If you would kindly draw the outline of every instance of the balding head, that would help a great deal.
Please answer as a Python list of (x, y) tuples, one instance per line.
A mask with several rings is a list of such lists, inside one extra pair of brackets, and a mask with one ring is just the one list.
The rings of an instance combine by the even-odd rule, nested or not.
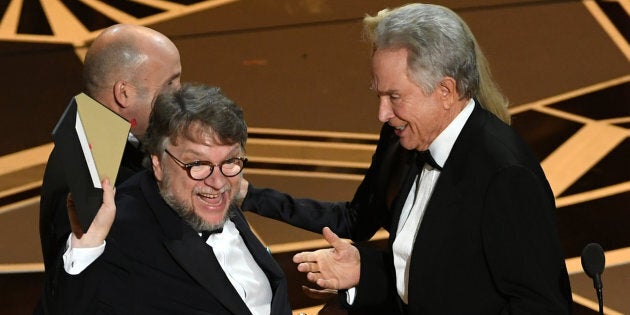
[(132, 122), (132, 132), (137, 136), (141, 137), (145, 131), (153, 101), (157, 95), (165, 89), (173, 87), (179, 87), (179, 79), (181, 72), (181, 67), (179, 53), (174, 44), (164, 35), (147, 27), (125, 24), (118, 24), (105, 29), (94, 41), (86, 53), (84, 68), (84, 76), (85, 92), (92, 97), (128, 120)]

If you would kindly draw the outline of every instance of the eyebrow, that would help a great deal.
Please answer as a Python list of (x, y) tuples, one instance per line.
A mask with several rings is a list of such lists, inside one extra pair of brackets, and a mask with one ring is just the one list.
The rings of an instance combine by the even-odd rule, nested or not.
[(391, 89), (383, 91), (380, 91), (377, 89), (372, 90), (378, 95), (386, 95), (399, 94), (399, 90), (393, 90)]
[(377, 84), (375, 84), (374, 80), (373, 80), (370, 85), (370, 90), (374, 92), (378, 95), (389, 95), (399, 93), (399, 91), (390, 89), (388, 90), (382, 91), (378, 89)]
[[(229, 152), (226, 157), (221, 160), (221, 161), (225, 161), (234, 158), (244, 156), (246, 155), (245, 151), (241, 149), (240, 144), (239, 146)], [(197, 156), (202, 155), (201, 153), (192, 149), (187, 149), (181, 153), (182, 156), (187, 154), (192, 154), (193, 156)], [(210, 160), (196, 158), (192, 160), (194, 161), (204, 161), (211, 162)]]
[(181, 72), (179, 72), (175, 74), (168, 78), (163, 84), (164, 85), (174, 80), (179, 77), (181, 77)]

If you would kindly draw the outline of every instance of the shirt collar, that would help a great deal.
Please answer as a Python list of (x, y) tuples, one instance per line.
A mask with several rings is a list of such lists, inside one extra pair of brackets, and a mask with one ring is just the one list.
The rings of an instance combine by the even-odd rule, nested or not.
[(443, 167), (449, 155), (456, 140), (473, 110), (476, 102), (471, 98), (470, 100), (455, 118), (438, 136), (430, 145), (429, 148), (432, 156), (438, 165)]
[(129, 131), (127, 141), (130, 143), (137, 149), (140, 147), (140, 142), (138, 138), (130, 132)]

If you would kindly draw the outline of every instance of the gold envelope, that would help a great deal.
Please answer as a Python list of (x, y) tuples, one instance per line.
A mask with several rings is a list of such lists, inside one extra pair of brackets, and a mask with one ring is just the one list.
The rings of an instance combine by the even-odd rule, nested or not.
[(77, 120), (76, 129), (80, 139), (84, 136), (83, 141), (81, 141), (82, 149), (88, 163), (94, 184), (94, 187), (101, 188), (100, 182), (106, 177), (109, 178), (110, 183), (114, 185), (130, 129), (130, 123), (120, 116), (85, 94), (83, 92), (75, 97), (77, 105)]

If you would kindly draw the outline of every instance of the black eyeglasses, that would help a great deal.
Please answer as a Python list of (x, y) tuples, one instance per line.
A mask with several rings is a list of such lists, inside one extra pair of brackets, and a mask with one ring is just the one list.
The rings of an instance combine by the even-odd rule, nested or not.
[(228, 159), (216, 165), (208, 161), (196, 161), (189, 163), (185, 163), (176, 158), (175, 156), (165, 149), (164, 151), (183, 169), (187, 171), (189, 177), (194, 180), (200, 181), (205, 179), (212, 175), (214, 168), (218, 166), (221, 173), (227, 177), (234, 177), (241, 173), (247, 160), (247, 157), (237, 157)]

